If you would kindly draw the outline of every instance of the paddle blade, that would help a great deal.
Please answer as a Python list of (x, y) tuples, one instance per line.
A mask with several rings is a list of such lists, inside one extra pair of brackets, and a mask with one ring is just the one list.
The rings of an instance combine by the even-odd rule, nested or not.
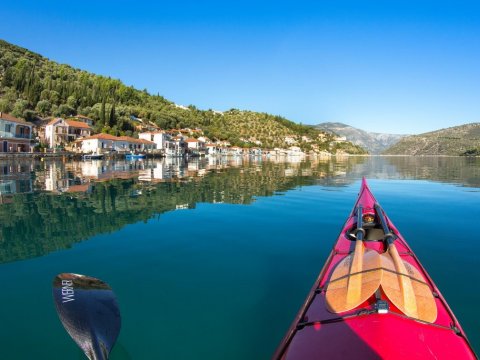
[[(382, 266), (388, 271), (383, 271), (383, 276), (381, 285), (385, 294), (398, 309), (408, 316), (432, 323), (436, 320), (437, 314), (437, 309), (433, 295), (430, 288), (425, 282), (424, 278), (416, 268), (407, 262), (400, 259), (401, 266), (396, 267), (394, 261), (391, 256), (386, 253), (381, 255)], [(418, 280), (419, 281), (412, 280), (411, 278)], [(399, 274), (406, 274), (407, 276)]]
[(68, 333), (90, 360), (107, 359), (112, 348), (120, 332), (121, 322), (120, 312), (115, 295), (107, 283), (95, 278), (77, 274), (63, 273), (56, 276), (53, 281), (53, 296), (57, 312), (62, 323)]
[(349, 255), (339, 262), (332, 275), (326, 291), (326, 300), (327, 308), (330, 312), (337, 313), (351, 310), (366, 301), (369, 297), (373, 295), (380, 285), (382, 277), (381, 263), (379, 254), (373, 250), (365, 250), (362, 256), (361, 268), (361, 272), (355, 271), (351, 271), (353, 262), (355, 262), (354, 254)]

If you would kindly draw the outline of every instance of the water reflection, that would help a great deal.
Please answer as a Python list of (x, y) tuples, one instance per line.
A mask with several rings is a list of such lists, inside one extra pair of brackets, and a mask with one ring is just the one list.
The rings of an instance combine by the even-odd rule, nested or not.
[(180, 158), (140, 161), (95, 161), (73, 162), (51, 161), (0, 162), (0, 217), (2, 221), (0, 229), (0, 262), (8, 262), (43, 255), (55, 250), (67, 248), (78, 242), (100, 233), (113, 232), (128, 224), (147, 220), (164, 212), (195, 207), (198, 202), (248, 204), (258, 196), (270, 196), (300, 186), (319, 184), (329, 187), (343, 187), (362, 177), (393, 179), (422, 179), (454, 183), (471, 187), (480, 187), (480, 159), (474, 158), (403, 157), (348, 157), (342, 158), (287, 161), (283, 158), (271, 158), (267, 160), (261, 158), (218, 157), (214, 158), (199, 158), (188, 161)]

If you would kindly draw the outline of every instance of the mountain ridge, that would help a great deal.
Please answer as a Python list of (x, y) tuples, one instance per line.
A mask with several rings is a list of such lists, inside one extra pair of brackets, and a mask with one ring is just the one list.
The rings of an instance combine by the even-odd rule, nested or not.
[(407, 135), (370, 132), (339, 122), (326, 122), (315, 125), (314, 127), (320, 130), (331, 132), (340, 136), (345, 136), (347, 141), (349, 141), (364, 148), (373, 154), (379, 154)]
[(470, 123), (441, 129), (416, 135), (412, 135), (402, 138), (400, 141), (384, 151), (383, 153), (387, 155), (449, 155), (453, 156), (466, 155), (480, 155), (480, 123)]

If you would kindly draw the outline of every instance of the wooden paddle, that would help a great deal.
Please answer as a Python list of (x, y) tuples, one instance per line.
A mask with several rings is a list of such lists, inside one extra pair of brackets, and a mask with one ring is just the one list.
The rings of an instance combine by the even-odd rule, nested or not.
[(56, 276), (53, 281), (53, 296), (57, 312), (62, 323), (68, 333), (90, 360), (107, 360), (120, 331), (121, 323), (120, 313), (115, 295), (110, 287), (104, 282), (95, 278), (77, 274), (63, 273)]
[(346, 257), (340, 261), (333, 272), (326, 290), (326, 302), (328, 310), (335, 313), (347, 311), (356, 307), (373, 295), (380, 285), (382, 277), (381, 261), (378, 253), (373, 250), (365, 250), (363, 243), (364, 231), (362, 227), (362, 206), (357, 207), (357, 222), (356, 239), (354, 253)]
[(390, 232), (381, 208), (377, 203), (375, 208), (385, 234), (385, 240), (388, 247), (387, 252), (381, 255), (381, 262), (384, 269), (381, 285), (386, 295), (398, 309), (408, 316), (431, 323), (435, 321), (437, 316), (437, 309), (433, 295), (429, 286), (423, 277), (417, 269), (406, 261), (402, 260), (394, 243), (394, 235)]

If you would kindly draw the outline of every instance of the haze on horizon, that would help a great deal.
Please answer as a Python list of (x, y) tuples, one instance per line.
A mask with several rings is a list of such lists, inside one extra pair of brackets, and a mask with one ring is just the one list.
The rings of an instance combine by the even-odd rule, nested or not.
[(480, 122), (480, 3), (476, 1), (379, 1), (323, 1), (259, 2), (248, 0), (238, 4), (216, 1), (151, 2), (105, 1), (99, 3), (89, 0), (79, 3), (52, 1), (45, 3), (21, 0), (2, 4), (3, 19), (18, 19), (16, 26), (4, 26), (0, 32), (0, 38), (38, 53), (60, 63), (65, 63), (84, 70), (120, 79), (127, 84), (160, 95), (179, 104), (192, 104), (202, 109), (226, 110), (233, 108), (266, 112), (283, 116), (298, 123), (340, 122), (369, 131), (391, 133), (419, 133), (471, 122)]

